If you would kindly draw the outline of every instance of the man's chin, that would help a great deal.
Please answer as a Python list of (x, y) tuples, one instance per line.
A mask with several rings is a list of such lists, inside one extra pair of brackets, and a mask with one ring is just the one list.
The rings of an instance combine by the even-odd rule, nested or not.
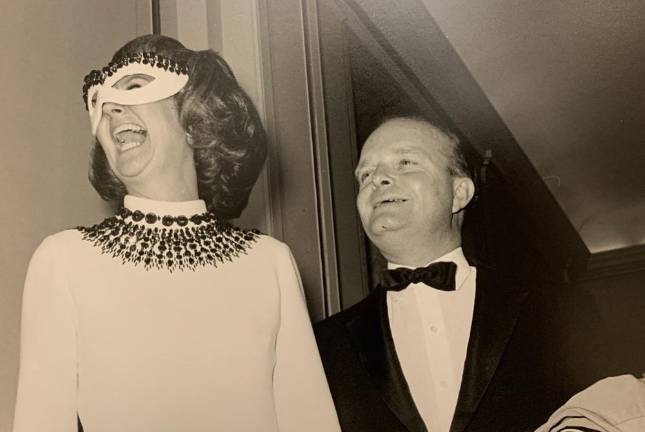
[(390, 232), (397, 231), (405, 227), (406, 226), (406, 222), (397, 217), (378, 217), (371, 221), (369, 226), (371, 234), (376, 235), (384, 235)]

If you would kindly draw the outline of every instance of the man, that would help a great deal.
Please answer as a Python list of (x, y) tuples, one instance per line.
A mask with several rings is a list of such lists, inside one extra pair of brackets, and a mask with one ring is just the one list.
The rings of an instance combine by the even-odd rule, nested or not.
[[(388, 269), (379, 286), (360, 303), (316, 325), (315, 329), (321, 355), (343, 430), (347, 432), (398, 431), (436, 431), (440, 432), (507, 431), (518, 432), (537, 428), (572, 392), (563, 389), (568, 368), (563, 363), (570, 359), (557, 335), (567, 331), (564, 323), (554, 311), (567, 307), (555, 300), (549, 291), (506, 279), (499, 270), (471, 267), (461, 250), (461, 230), (465, 210), (475, 191), (456, 137), (420, 119), (396, 118), (385, 122), (370, 135), (362, 150), (356, 173), (359, 189), (357, 205), (364, 229), (370, 239), (388, 261)], [(404, 270), (423, 267), (435, 263), (426, 270)]]

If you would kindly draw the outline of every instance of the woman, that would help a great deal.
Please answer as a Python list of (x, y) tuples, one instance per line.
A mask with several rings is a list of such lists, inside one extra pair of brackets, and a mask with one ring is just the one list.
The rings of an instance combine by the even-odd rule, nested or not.
[(88, 431), (321, 431), (338, 430), (337, 420), (314, 341), (295, 264), (287, 247), (271, 237), (229, 226), (224, 221), (240, 215), (266, 155), (265, 135), (256, 111), (223, 59), (211, 51), (192, 52), (171, 38), (150, 35), (134, 39), (118, 51), (108, 66), (85, 77), (84, 96), (96, 142), (89, 178), (103, 199), (123, 202), (119, 212), (97, 225), (65, 231), (46, 238), (34, 254), (28, 271), (23, 300), (20, 372), (14, 431), (68, 432), (83, 427)]

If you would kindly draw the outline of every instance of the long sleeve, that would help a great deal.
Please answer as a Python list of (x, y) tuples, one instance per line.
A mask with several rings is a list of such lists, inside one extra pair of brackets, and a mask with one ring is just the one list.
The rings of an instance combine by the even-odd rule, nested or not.
[(56, 247), (56, 241), (48, 237), (33, 255), (27, 274), (23, 296), (19, 379), (14, 421), (14, 432), (71, 432), (76, 430), (76, 391), (77, 385), (75, 319), (74, 310), (65, 275), (61, 248)]
[(573, 431), (642, 432), (645, 428), (645, 379), (638, 379), (630, 374), (602, 379), (575, 395), (554, 413), (545, 424), (534, 432), (563, 431)]
[(314, 337), (297, 268), (289, 250), (285, 247), (285, 252), (280, 254), (278, 269), (280, 289), (280, 324), (276, 347), (276, 364), (274, 372), (274, 393), (280, 432), (321, 431), (341, 431)]

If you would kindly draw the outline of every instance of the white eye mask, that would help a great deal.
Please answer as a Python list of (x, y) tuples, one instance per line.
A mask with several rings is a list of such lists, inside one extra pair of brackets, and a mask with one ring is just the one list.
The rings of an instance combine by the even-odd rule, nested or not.
[[(114, 67), (111, 76), (107, 72), (95, 71), (89, 75), (93, 81), (89, 83), (86, 77), (86, 88), (89, 87), (84, 95), (90, 119), (92, 133), (95, 137), (103, 112), (103, 105), (109, 102), (121, 105), (138, 105), (158, 101), (174, 95), (180, 91), (186, 84), (189, 78), (184, 67), (180, 73), (170, 70), (166, 70), (159, 64), (154, 65), (141, 63), (136, 58), (126, 65)], [(123, 78), (132, 75), (144, 75), (153, 79), (145, 85), (131, 89), (118, 89), (113, 86)]]

